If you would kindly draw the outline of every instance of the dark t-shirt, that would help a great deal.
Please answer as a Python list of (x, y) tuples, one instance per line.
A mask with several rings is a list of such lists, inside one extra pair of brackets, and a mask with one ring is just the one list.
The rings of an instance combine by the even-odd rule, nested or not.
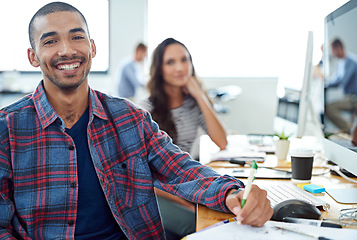
[(66, 129), (66, 132), (71, 136), (74, 141), (77, 153), (78, 163), (77, 161), (78, 184), (78, 198), (77, 217), (75, 231), (75, 239), (102, 239), (109, 240), (114, 239), (119, 240), (122, 235), (122, 231), (114, 218), (108, 205), (94, 168), (89, 151), (87, 136), (87, 127), (89, 119), (89, 110), (87, 109), (75, 125), (70, 129)]

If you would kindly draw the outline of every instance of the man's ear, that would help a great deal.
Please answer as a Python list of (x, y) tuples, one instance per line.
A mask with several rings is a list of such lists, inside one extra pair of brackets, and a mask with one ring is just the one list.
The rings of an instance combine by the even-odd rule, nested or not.
[(27, 54), (28, 52), (28, 57), (30, 64), (34, 67), (38, 67), (40, 66), (39, 59), (38, 61), (37, 57), (35, 53), (35, 50), (31, 48), (28, 48)]
[(96, 55), (96, 46), (93, 39), (91, 39), (90, 41), (91, 43), (92, 53), (92, 57), (93, 59)]

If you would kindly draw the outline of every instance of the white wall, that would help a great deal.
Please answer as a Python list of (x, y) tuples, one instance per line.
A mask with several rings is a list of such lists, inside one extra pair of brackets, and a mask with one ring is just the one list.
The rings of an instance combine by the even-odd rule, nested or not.
[(235, 99), (225, 103), (228, 109), (228, 113), (219, 115), (228, 133), (249, 134), (274, 134), (274, 119), (277, 114), (278, 101), (277, 92), (277, 88), (278, 78), (203, 78), (202, 80), (206, 88), (209, 89), (215, 88), (223, 86), (232, 85), (240, 87), (242, 91)]
[[(89, 77), (89, 83), (92, 88), (111, 94), (114, 92), (113, 86), (115, 86), (114, 81), (115, 71), (120, 61), (125, 57), (133, 54), (135, 47), (139, 41), (147, 42), (147, 0), (109, 0), (110, 16), (110, 67), (108, 73), (91, 73)], [(16, 76), (16, 79), (11, 79), (9, 83), (12, 85), (11, 90), (17, 90), (32, 91), (37, 85), (42, 78), (42, 75), (38, 73), (25, 73)], [(100, 51), (100, 46), (97, 46), (97, 51)], [(96, 61), (95, 57), (92, 61)]]
[[(276, 113), (277, 106), (276, 87), (276, 83), (277, 79), (267, 78), (214, 78), (203, 79), (206, 88), (213, 88), (232, 84), (240, 86), (243, 90), (241, 95), (234, 100), (227, 103), (230, 113), (220, 115), (227, 129), (231, 131), (243, 134), (248, 133), (272, 133), (273, 125), (272, 120)], [(117, 66), (123, 58), (132, 54), (136, 45), (139, 41), (147, 42), (148, 33), (147, 30), (147, 0), (109, 0), (110, 14), (110, 68), (107, 74), (91, 73), (89, 77), (89, 83), (92, 88), (111, 94), (115, 94), (115, 75)], [(23, 74), (16, 79), (13, 83), (16, 88), (24, 88), (32, 91), (42, 78), (41, 74), (32, 74)], [(263, 101), (263, 96), (269, 98), (269, 101)], [(100, 46), (97, 46), (97, 50), (100, 51)]]
[[(114, 79), (116, 70), (118, 65), (122, 59), (130, 55), (133, 55), (136, 45), (140, 42), (147, 43), (147, 0), (110, 0), (110, 71), (109, 71), (105, 89), (107, 93), (112, 93), (112, 86), (115, 86)], [(98, 81), (98, 85), (95, 85), (99, 89), (103, 88), (103, 81)], [(91, 85), (94, 86), (95, 82), (95, 79), (91, 80)]]

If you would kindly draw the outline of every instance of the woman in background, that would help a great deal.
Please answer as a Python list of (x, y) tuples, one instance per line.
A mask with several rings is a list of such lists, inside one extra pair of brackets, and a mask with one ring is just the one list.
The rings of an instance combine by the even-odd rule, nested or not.
[(225, 130), (219, 121), (213, 109), (208, 97), (202, 89), (201, 85), (196, 76), (190, 53), (184, 44), (172, 38), (168, 38), (158, 45), (153, 54), (150, 72), (150, 78), (148, 85), (150, 97), (143, 107), (150, 111), (153, 118), (159, 125), (161, 129), (167, 132), (176, 144), (183, 150), (191, 153), (192, 147), (195, 140), (199, 135), (199, 127), (201, 127), (210, 137), (215, 144), (222, 150), (226, 148), (227, 143)]
[[(150, 78), (148, 85), (150, 97), (141, 105), (146, 109), (151, 112), (152, 117), (159, 125), (160, 129), (166, 131), (176, 144), (183, 150), (192, 153), (192, 147), (199, 134), (199, 127), (201, 127), (210, 137), (215, 144), (222, 150), (226, 148), (227, 143), (225, 130), (219, 121), (213, 109), (208, 97), (202, 89), (201, 85), (196, 77), (190, 53), (184, 44), (172, 38), (168, 38), (158, 45), (154, 51), (150, 71)], [(167, 193), (156, 188), (156, 193), (158, 197), (159, 206), (162, 217), (167, 239), (179, 239), (195, 231), (195, 205), (185, 200)]]

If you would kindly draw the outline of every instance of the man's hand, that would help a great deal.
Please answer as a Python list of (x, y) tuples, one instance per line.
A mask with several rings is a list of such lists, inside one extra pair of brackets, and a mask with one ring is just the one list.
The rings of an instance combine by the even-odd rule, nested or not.
[(243, 224), (259, 227), (263, 226), (265, 222), (271, 218), (273, 214), (273, 210), (270, 205), (270, 201), (267, 198), (267, 191), (260, 189), (257, 185), (253, 185), (250, 192), (246, 203), (242, 209), (241, 207), (241, 203), (243, 196), (244, 190), (236, 194), (232, 194), (237, 190), (232, 188), (228, 193), (225, 201), (226, 205), (231, 212), (236, 215), (238, 221), (239, 221)]

